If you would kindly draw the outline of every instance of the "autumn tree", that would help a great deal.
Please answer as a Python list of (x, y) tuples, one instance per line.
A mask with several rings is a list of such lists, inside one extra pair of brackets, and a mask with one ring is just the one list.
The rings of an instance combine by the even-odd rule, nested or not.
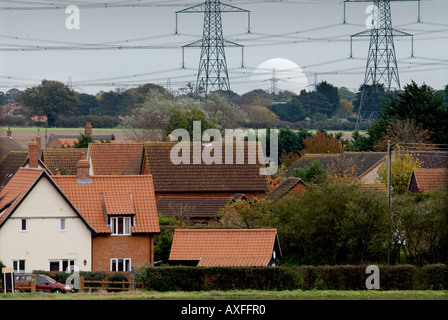
[(260, 221), (262, 221), (269, 212), (270, 204), (273, 203), (265, 198), (254, 198), (252, 199), (240, 199), (219, 210), (218, 214), (219, 220), (222, 225), (227, 227), (254, 228), (259, 226)]
[(354, 107), (352, 103), (347, 100), (343, 99), (342, 98), (339, 102), (339, 107), (337, 110), (336, 114), (337, 114), (341, 117), (345, 118), (356, 117), (356, 115), (353, 111)]
[(374, 149), (377, 151), (386, 151), (387, 149), (388, 139), (394, 144), (400, 143), (401, 144), (412, 144), (414, 149), (427, 149), (431, 143), (430, 131), (426, 129), (423, 129), (422, 125), (417, 123), (416, 124), (416, 120), (407, 119), (403, 120), (396, 120), (390, 123), (387, 127), (384, 135), (382, 139), (374, 143)]
[[(391, 161), (391, 181), (390, 181), (393, 193), (396, 194), (404, 194), (407, 190), (408, 184), (411, 177), (412, 172), (414, 169), (421, 168), (423, 163), (409, 154), (403, 152), (397, 151), (392, 154)], [(387, 184), (387, 160), (380, 165), (378, 171), (379, 181), (384, 184)]]
[(301, 156), (307, 153), (316, 154), (339, 153), (343, 153), (343, 147), (341, 141), (331, 134), (327, 134), (324, 132), (318, 132), (312, 137), (308, 137), (303, 140), (303, 143), (305, 147), (301, 152)]

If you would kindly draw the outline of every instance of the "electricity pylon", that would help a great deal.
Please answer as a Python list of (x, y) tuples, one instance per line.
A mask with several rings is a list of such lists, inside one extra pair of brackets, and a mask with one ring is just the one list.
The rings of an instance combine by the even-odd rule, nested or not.
[[(411, 34), (392, 28), (392, 21), (390, 5), (390, 0), (374, 0), (372, 7), (371, 23), (368, 29), (351, 36), (351, 41), (353, 37), (370, 37), (370, 42), (364, 79), (358, 111), (356, 126), (357, 130), (360, 122), (376, 117), (378, 111), (362, 111), (362, 107), (366, 107), (367, 102), (379, 97), (382, 89), (389, 90), (400, 90), (400, 84), (398, 68), (394, 44), (394, 37), (412, 36)], [(364, 0), (354, 0), (350, 1), (346, 0), (345, 2), (367, 2)], [(413, 57), (413, 51), (410, 56)], [(352, 59), (352, 52), (350, 56)]]
[[(182, 47), (182, 66), (184, 69), (184, 48), (193, 47), (201, 47), (201, 54), (197, 76), (196, 87), (196, 94), (203, 93), (206, 97), (210, 92), (218, 90), (225, 91), (230, 91), (230, 84), (224, 47), (241, 47), (243, 52), (243, 46), (234, 42), (223, 39), (223, 35), (221, 13), (226, 12), (241, 12), (248, 13), (248, 33), (250, 33), (250, 11), (236, 7), (231, 5), (223, 4), (218, 0), (206, 0), (204, 3), (193, 6), (176, 12), (176, 29), (175, 33), (177, 34), (177, 13), (204, 13), (203, 35), (201, 40), (195, 41)], [(241, 66), (244, 67), (244, 61)]]

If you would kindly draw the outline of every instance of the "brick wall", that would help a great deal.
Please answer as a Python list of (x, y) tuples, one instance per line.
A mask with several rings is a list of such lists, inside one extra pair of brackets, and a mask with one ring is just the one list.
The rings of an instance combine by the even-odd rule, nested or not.
[(153, 264), (154, 262), (154, 244), (153, 235), (144, 234), (146, 235), (117, 236), (105, 235), (100, 235), (94, 238), (92, 242), (92, 271), (110, 271), (110, 259), (115, 258), (131, 258), (131, 264), (136, 267), (141, 266), (148, 263)]

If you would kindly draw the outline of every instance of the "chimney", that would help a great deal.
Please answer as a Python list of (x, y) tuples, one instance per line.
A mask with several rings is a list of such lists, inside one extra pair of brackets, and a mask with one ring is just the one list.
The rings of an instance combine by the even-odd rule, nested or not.
[(62, 169), (58, 168), (56, 170), (56, 175), (59, 176), (61, 175), (61, 170)]
[(92, 136), (92, 126), (90, 122), (88, 122), (87, 124), (86, 122), (85, 129), (85, 133), (83, 133), (87, 136)]
[(36, 142), (38, 143), (39, 147), (40, 150), (41, 148), (41, 137), (39, 136), (36, 137)]
[(87, 153), (83, 152), (80, 160), (78, 161), (77, 166), (77, 172), (78, 180), (79, 182), (89, 180), (90, 176), (89, 177), (90, 164), (88, 160), (86, 160), (86, 154)]
[(40, 147), (38, 143), (33, 139), (28, 145), (29, 161), (29, 168), (38, 168), (38, 164), (39, 152)]
[(7, 133), (7, 137), (13, 138), (12, 137), (12, 132), (10, 128), (8, 127)]

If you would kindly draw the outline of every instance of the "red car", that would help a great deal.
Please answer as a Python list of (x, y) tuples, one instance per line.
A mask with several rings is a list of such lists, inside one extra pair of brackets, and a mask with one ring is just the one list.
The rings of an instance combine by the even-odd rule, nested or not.
[(71, 286), (64, 284), (60, 283), (56, 281), (50, 277), (42, 274), (17, 274), (14, 276), (15, 282), (15, 288), (22, 292), (21, 287), (31, 287), (31, 278), (35, 278), (36, 288), (36, 292), (62, 293), (71, 292), (75, 292), (75, 289)]

